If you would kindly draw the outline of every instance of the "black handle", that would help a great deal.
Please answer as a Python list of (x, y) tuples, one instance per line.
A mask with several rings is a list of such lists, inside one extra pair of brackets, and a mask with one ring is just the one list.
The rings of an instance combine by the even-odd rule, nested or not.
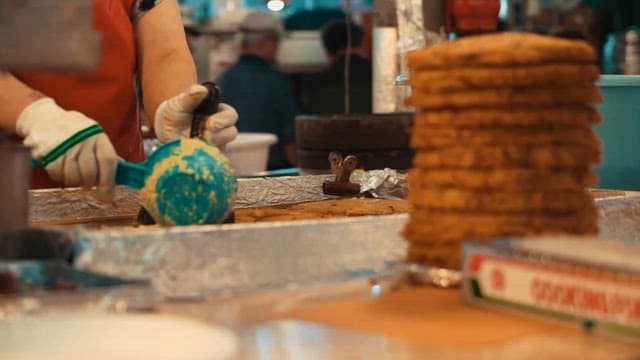
[(194, 111), (193, 116), (190, 133), (190, 138), (201, 137), (203, 124), (205, 122), (207, 117), (217, 112), (219, 107), (220, 97), (220, 89), (214, 82), (205, 82), (201, 84), (206, 87), (208, 91), (207, 95)]

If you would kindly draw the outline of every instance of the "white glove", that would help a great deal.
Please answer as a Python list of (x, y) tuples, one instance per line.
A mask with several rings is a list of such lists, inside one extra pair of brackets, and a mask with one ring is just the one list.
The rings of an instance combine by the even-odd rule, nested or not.
[(115, 185), (115, 175), (117, 164), (119, 159), (109, 139), (97, 123), (83, 114), (75, 111), (67, 111), (58, 106), (52, 98), (43, 98), (32, 103), (23, 110), (16, 123), (16, 132), (24, 138), (24, 145), (31, 147), (31, 154), (34, 159), (40, 162), (53, 180), (60, 182), (67, 186), (82, 186), (86, 188), (97, 186), (99, 198), (107, 202), (112, 196)]
[[(162, 142), (166, 142), (181, 137), (189, 137), (192, 119), (194, 110), (208, 94), (207, 88), (201, 85), (197, 84), (191, 86), (187, 91), (180, 94), (163, 102), (158, 108), (155, 115), (154, 126), (155, 133), (158, 139)], [(203, 127), (203, 136), (204, 140), (223, 149), (225, 145), (236, 138), (238, 132), (235, 124), (238, 118), (237, 112), (230, 106), (226, 104), (220, 104), (218, 112), (208, 117)]]

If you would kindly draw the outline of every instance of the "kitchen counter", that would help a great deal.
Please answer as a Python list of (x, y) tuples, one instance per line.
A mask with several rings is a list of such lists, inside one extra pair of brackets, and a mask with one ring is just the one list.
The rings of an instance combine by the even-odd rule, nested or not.
[[(474, 307), (463, 302), (459, 290), (410, 285), (396, 275), (356, 274), (355, 278), (313, 285), (296, 283), (269, 289), (253, 288), (249, 291), (217, 292), (199, 300), (188, 299), (160, 301), (148, 287), (138, 287), (52, 293), (34, 293), (21, 298), (0, 297), (0, 319), (10, 319), (15, 315), (38, 316), (65, 311), (150, 312), (176, 314), (228, 327), (237, 334), (240, 344), (238, 359), (272, 358), (283, 359), (318, 358), (385, 358), (402, 359), (425, 358), (541, 358), (630, 359), (640, 357), (640, 345), (629, 340), (609, 337), (599, 333), (588, 333), (574, 325)], [(66, 218), (68, 214), (90, 215), (80, 220), (86, 223), (112, 215), (119, 221), (132, 218), (139, 208), (134, 196), (126, 192), (120, 193), (120, 205), (105, 209), (99, 204), (86, 202), (86, 193), (66, 192), (63, 200), (44, 191), (34, 193), (35, 200), (41, 200), (32, 213), (41, 220)], [(633, 242), (640, 241), (640, 196), (636, 193), (621, 191), (593, 190), (600, 217), (600, 236), (618, 238)], [(198, 241), (203, 247), (216, 239), (217, 229), (211, 226), (201, 239), (198, 231), (159, 231), (147, 239), (149, 246), (163, 242), (179, 245), (183, 241)], [(394, 227), (380, 244), (401, 244), (400, 238), (391, 240), (395, 227), (403, 222), (404, 215), (363, 218), (362, 223), (369, 221)], [(236, 235), (247, 229), (260, 230), (261, 238), (271, 228), (274, 237), (278, 230), (262, 224), (221, 228), (233, 230)], [(68, 202), (55, 213), (47, 213), (48, 209), (55, 210), (60, 201), (78, 197), (77, 203)], [(99, 255), (119, 254), (116, 247), (104, 247)], [(351, 221), (337, 221), (330, 223), (350, 230)], [(299, 226), (330, 226), (330, 224), (307, 222)], [(243, 244), (248, 245), (265, 239), (249, 239), (244, 236)], [(144, 231), (138, 228), (129, 235), (133, 240)], [(321, 233), (325, 238), (333, 236), (334, 227)], [(360, 232), (343, 232), (351, 237), (341, 237), (342, 243)], [(304, 244), (311, 239), (297, 237), (295, 244)], [(101, 231), (106, 240), (110, 235), (124, 233)], [(374, 234), (367, 234), (367, 244), (371, 246)], [(310, 258), (297, 258), (303, 267)], [(291, 222), (283, 222), (272, 226), (293, 226)], [(305, 255), (288, 246), (288, 252)], [(340, 247), (331, 247), (333, 252), (340, 252)]]
[[(473, 307), (463, 303), (458, 289), (441, 289), (430, 287), (412, 287), (388, 279), (375, 284), (362, 280), (313, 288), (284, 290), (250, 295), (212, 298), (205, 301), (160, 302), (152, 306), (154, 312), (175, 314), (229, 327), (237, 334), (240, 346), (236, 359), (250, 359), (263, 358), (276, 359), (326, 358), (407, 359), (434, 357), (450, 359), (475, 358), (533, 358), (630, 359), (640, 357), (640, 346), (635, 343), (598, 334), (591, 334), (569, 325)], [(112, 290), (73, 294), (47, 294), (31, 298), (31, 308), (36, 298), (40, 308), (38, 314), (68, 311), (117, 311), (117, 299), (134, 294), (136, 290)], [(12, 304), (20, 303), (20, 299), (3, 298), (0, 302), (6, 310)]]

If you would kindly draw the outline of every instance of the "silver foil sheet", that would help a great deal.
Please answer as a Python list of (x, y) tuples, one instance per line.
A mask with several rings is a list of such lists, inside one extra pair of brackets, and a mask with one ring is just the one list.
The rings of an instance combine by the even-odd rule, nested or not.
[[(76, 256), (74, 264), (80, 270), (128, 280), (149, 280), (157, 290), (165, 296), (174, 298), (203, 297), (210, 295), (243, 293), (266, 289), (291, 288), (334, 283), (351, 279), (384, 276), (407, 268), (403, 263), (406, 246), (399, 233), (407, 220), (407, 214), (396, 215), (320, 220), (161, 228), (143, 228), (126, 230), (77, 228), (73, 230), (76, 240)], [(640, 198), (638, 193), (618, 192), (596, 201), (599, 214), (600, 237), (636, 242), (640, 241)]]
[(150, 280), (154, 288), (166, 297), (177, 298), (199, 298), (209, 295), (252, 292), (261, 289), (278, 289), (332, 283), (351, 279), (389, 275), (403, 259), (407, 247), (398, 234), (407, 219), (406, 214), (325, 220), (187, 227), (138, 231), (78, 230), (78, 254), (74, 266), (83, 270), (130, 280), (139, 279)]
[(236, 204), (236, 208), (258, 207), (314, 201), (324, 200), (336, 197), (323, 194), (322, 189), (322, 183), (327, 180), (331, 180), (335, 179), (335, 175), (308, 175), (304, 176), (276, 177), (241, 179), (238, 180), (238, 188)]
[[(240, 293), (266, 289), (276, 289), (332, 283), (360, 277), (381, 276), (402, 268), (406, 245), (399, 234), (407, 219), (407, 214), (323, 220), (182, 227), (146, 230), (92, 230), (81, 228), (77, 230), (79, 253), (74, 265), (82, 270), (130, 280), (141, 279), (150, 280), (156, 290), (168, 297), (201, 297), (223, 293)], [(634, 193), (595, 201), (599, 212), (600, 237), (621, 239), (627, 241), (640, 241), (640, 197)]]
[(596, 200), (596, 205), (598, 210), (599, 222), (599, 237), (611, 239), (617, 239), (634, 243), (640, 243), (640, 192), (621, 192), (610, 197), (602, 198)]
[[(77, 188), (67, 189), (34, 190), (30, 191), (30, 219), (31, 223), (60, 224), (89, 223), (97, 221), (133, 221), (141, 207), (136, 191), (123, 187), (117, 187), (113, 203), (103, 203), (94, 198), (91, 191)], [(235, 208), (259, 207), (290, 204), (331, 199), (337, 197), (323, 194), (322, 183), (327, 180), (335, 180), (335, 175), (309, 175), (301, 176), (255, 178), (238, 179), (238, 190)], [(375, 197), (386, 198), (399, 198), (406, 194), (406, 180), (404, 175), (390, 169), (352, 173), (351, 182), (361, 183), (363, 190)]]
[[(278, 205), (291, 204), (339, 198), (337, 196), (327, 195), (322, 192), (322, 182), (335, 180), (335, 175), (306, 175), (304, 176), (276, 177), (245, 179), (238, 179), (238, 194), (236, 202), (236, 208), (260, 207)], [(406, 199), (407, 189), (406, 174), (387, 168), (381, 170), (355, 171), (350, 175), (350, 182), (361, 184), (361, 193), (366, 193), (376, 198), (399, 199)]]
[(400, 173), (392, 169), (387, 168), (380, 170), (374, 170), (363, 172), (353, 172), (350, 178), (350, 182), (359, 183), (361, 187), (361, 193), (367, 193), (376, 198), (397, 199), (397, 200), (406, 199), (408, 190), (408, 186), (405, 173)]
[(136, 191), (123, 187), (117, 187), (112, 203), (105, 203), (98, 200), (92, 195), (93, 191), (78, 188), (30, 190), (29, 218), (32, 223), (60, 224), (85, 223), (103, 219), (134, 219), (140, 208)]

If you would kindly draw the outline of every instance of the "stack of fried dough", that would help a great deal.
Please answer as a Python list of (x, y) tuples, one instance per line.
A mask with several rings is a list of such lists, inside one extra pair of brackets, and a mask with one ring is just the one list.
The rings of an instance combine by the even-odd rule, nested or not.
[(522, 33), (500, 33), (465, 38), (408, 54), (407, 58), (413, 92), (408, 102), (417, 109), (410, 142), (416, 153), (409, 177), (409, 201), (413, 207), (402, 235), (409, 242), (408, 261), (450, 268), (460, 268), (461, 243), (468, 240), (487, 241), (499, 237), (547, 233), (592, 234), (597, 233), (597, 212), (587, 189), (598, 182), (592, 167), (600, 161), (601, 143), (591, 126), (602, 119), (594, 105), (601, 101), (601, 95), (595, 83), (599, 76), (595, 52), (586, 42)]

